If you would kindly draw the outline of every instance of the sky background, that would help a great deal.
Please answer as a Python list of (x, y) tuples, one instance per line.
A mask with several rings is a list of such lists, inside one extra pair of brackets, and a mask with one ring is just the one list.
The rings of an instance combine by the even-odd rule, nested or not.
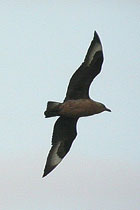
[[(140, 210), (140, 202), (139, 198), (140, 192), (140, 114), (139, 110), (140, 104), (140, 78), (140, 4), (139, 0), (130, 1), (130, 0), (119, 1), (110, 0), (106, 1), (98, 0), (89, 0), (85, 1), (79, 0), (53, 0), (49, 1), (31, 0), (0, 0), (0, 95), (1, 99), (0, 108), (0, 125), (1, 129), (0, 148), (0, 209), (5, 210), (93, 210)], [(63, 101), (70, 77), (82, 62), (93, 36), (94, 30), (98, 32), (103, 46), (104, 54), (104, 61), (101, 74), (95, 79), (90, 89), (91, 98), (101, 102), (111, 109), (111, 113), (105, 112), (98, 115), (80, 119), (78, 123), (78, 135), (69, 153), (58, 167), (45, 178), (41, 178), (48, 153), (51, 146), (51, 137), (54, 123), (57, 118), (45, 119), (43, 115), (48, 100)]]

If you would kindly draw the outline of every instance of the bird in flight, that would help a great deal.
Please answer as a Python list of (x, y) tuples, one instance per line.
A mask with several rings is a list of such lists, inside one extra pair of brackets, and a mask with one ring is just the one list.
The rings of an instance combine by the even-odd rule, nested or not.
[(55, 123), (52, 138), (52, 146), (48, 155), (44, 171), (43, 178), (47, 175), (59, 164), (68, 152), (73, 142), (77, 135), (77, 131), (76, 127), (78, 119), (82, 117), (88, 116), (100, 113), (104, 111), (112, 112), (105, 105), (99, 102), (92, 100), (89, 95), (89, 88), (94, 78), (100, 73), (103, 61), (103, 54), (102, 45), (99, 37), (96, 31), (94, 33), (94, 37), (92, 41), (85, 57), (84, 61), (81, 65), (76, 71), (71, 78), (68, 87), (65, 99), (62, 103), (51, 101), (48, 102), (46, 110), (44, 113), (45, 117), (47, 118), (55, 116), (59, 116)]

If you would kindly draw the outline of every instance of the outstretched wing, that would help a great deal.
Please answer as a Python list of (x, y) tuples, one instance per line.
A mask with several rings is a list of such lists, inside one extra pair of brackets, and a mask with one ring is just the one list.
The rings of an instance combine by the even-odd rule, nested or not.
[(73, 141), (76, 137), (77, 133), (76, 128), (76, 124), (78, 119), (73, 118), (69, 118), (59, 117), (56, 122), (54, 126), (53, 136), (52, 139), (52, 146), (48, 156), (44, 171), (43, 177), (50, 173), (61, 161), (69, 151)]
[(96, 76), (100, 73), (102, 64), (103, 62), (103, 54), (101, 42), (98, 35), (95, 30), (94, 35), (94, 37), (88, 50), (87, 54), (83, 63), (73, 75), (68, 86), (66, 97), (64, 100), (64, 101), (74, 99), (80, 99), (89, 98), (89, 88), (91, 83)]

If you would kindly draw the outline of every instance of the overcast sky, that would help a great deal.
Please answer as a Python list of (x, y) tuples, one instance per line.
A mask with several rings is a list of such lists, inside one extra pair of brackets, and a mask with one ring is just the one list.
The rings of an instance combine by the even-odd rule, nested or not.
[[(98, 0), (89, 0), (85, 1), (79, 0), (53, 0), (49, 1), (31, 0), (1, 0), (0, 5), (0, 93), (1, 100), (0, 107), (1, 144), (0, 149), (0, 209), (5, 210), (93, 210), (136, 210), (140, 209), (139, 197), (140, 193), (140, 110), (140, 78), (140, 4), (139, 0), (130, 1), (130, 0), (119, 1), (110, 0), (106, 1)], [(104, 62), (101, 73), (92, 84), (90, 91), (91, 98), (101, 102), (111, 109), (111, 113), (105, 112), (98, 115), (80, 119), (78, 123), (78, 135), (69, 153), (58, 167), (45, 178), (41, 178), (48, 153), (51, 146), (51, 137), (54, 123), (57, 118), (45, 119), (43, 115), (48, 100), (63, 101), (70, 77), (82, 62), (93, 36), (94, 30), (98, 32), (103, 46), (104, 54)]]

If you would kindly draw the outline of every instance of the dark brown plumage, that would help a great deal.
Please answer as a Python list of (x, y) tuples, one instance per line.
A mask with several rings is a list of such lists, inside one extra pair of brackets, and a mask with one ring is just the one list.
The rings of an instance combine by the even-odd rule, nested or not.
[(103, 55), (102, 46), (98, 35), (95, 31), (94, 37), (91, 43), (84, 61), (78, 69), (73, 75), (70, 80), (67, 91), (66, 96), (63, 103), (49, 101), (46, 110), (44, 113), (46, 118), (56, 116), (61, 116), (57, 120), (54, 126), (52, 141), (52, 147), (49, 153), (45, 167), (43, 177), (50, 173), (61, 161), (69, 151), (73, 141), (76, 137), (77, 133), (76, 129), (76, 125), (79, 118), (83, 116), (87, 116), (103, 112), (104, 111), (112, 111), (107, 108), (101, 103), (92, 100), (89, 96), (89, 89), (90, 85), (95, 77), (100, 73), (103, 60)]

